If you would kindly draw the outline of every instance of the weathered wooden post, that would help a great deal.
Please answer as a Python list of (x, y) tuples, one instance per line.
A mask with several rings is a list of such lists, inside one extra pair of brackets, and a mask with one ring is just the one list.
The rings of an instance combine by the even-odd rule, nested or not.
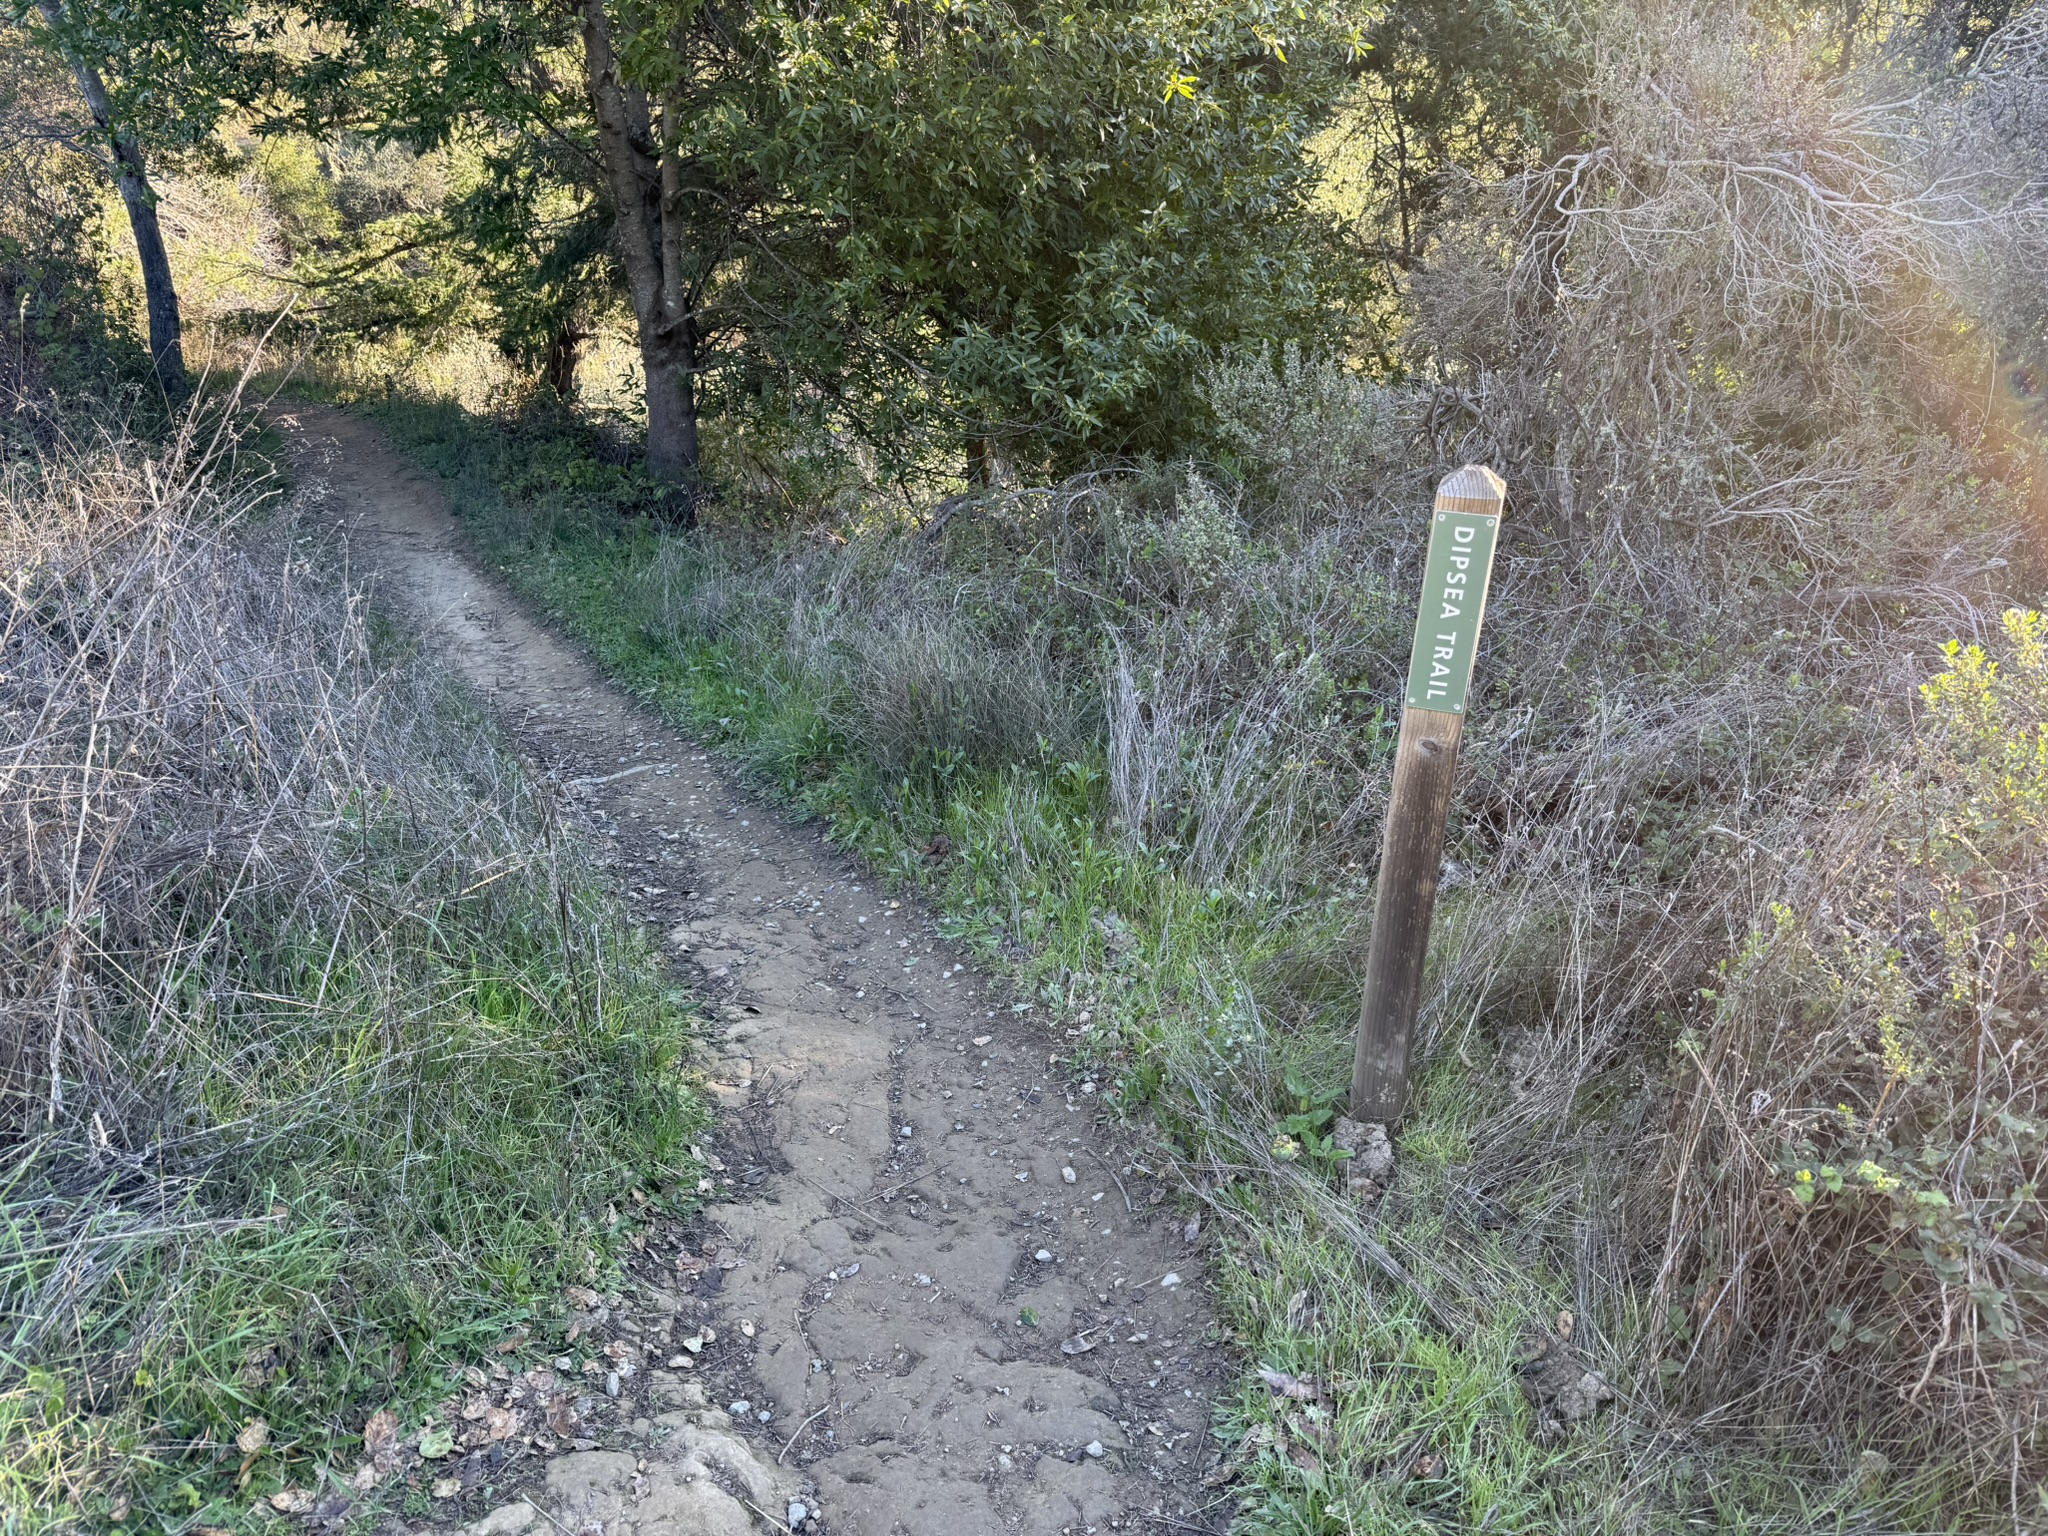
[(1349, 1106), (1352, 1119), (1393, 1125), (1406, 1105), (1411, 1040), (1418, 1007), (1459, 742), (1505, 493), (1504, 482), (1487, 466), (1466, 465), (1443, 479), (1436, 498), (1387, 814)]

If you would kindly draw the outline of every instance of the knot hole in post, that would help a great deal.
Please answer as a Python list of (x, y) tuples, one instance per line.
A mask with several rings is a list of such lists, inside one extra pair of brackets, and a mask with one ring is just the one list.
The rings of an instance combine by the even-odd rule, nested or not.
[(1424, 738), (1417, 743), (1417, 750), (1425, 757), (1434, 758), (1442, 752), (1443, 747), (1441, 742), (1433, 738)]

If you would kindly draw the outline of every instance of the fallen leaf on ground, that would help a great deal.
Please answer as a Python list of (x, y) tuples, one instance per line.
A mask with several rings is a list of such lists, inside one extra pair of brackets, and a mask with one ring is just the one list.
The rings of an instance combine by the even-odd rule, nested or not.
[(557, 1394), (550, 1399), (546, 1411), (547, 1427), (556, 1435), (566, 1438), (572, 1436), (578, 1424), (578, 1419), (570, 1394)]
[(1295, 1400), (1312, 1401), (1321, 1395), (1321, 1388), (1312, 1379), (1262, 1366), (1256, 1373), (1274, 1395)]
[(256, 1456), (269, 1444), (270, 1428), (265, 1420), (257, 1418), (246, 1422), (236, 1436), (236, 1446), (247, 1456)]
[(507, 1440), (523, 1428), (523, 1415), (514, 1410), (494, 1407), (487, 1411), (485, 1418), (491, 1441)]
[(395, 1414), (389, 1407), (372, 1414), (364, 1426), (363, 1437), (365, 1451), (373, 1457), (384, 1456), (395, 1450), (398, 1430), (398, 1422)]
[(458, 1496), (463, 1491), (460, 1477), (442, 1477), (433, 1483), (431, 1493), (433, 1498), (444, 1500)]
[(1060, 1347), (1063, 1354), (1077, 1355), (1091, 1351), (1097, 1346), (1086, 1334), (1077, 1334), (1062, 1342)]
[(591, 1310), (599, 1304), (599, 1296), (595, 1291), (585, 1286), (572, 1285), (565, 1288), (564, 1295), (571, 1304), (580, 1310)]
[(275, 1510), (285, 1515), (302, 1515), (310, 1512), (314, 1504), (314, 1496), (310, 1491), (297, 1488), (285, 1488), (270, 1495), (268, 1501)]
[(436, 1424), (422, 1431), (418, 1446), (420, 1455), (427, 1460), (439, 1459), (448, 1455), (454, 1448), (454, 1433), (448, 1425)]

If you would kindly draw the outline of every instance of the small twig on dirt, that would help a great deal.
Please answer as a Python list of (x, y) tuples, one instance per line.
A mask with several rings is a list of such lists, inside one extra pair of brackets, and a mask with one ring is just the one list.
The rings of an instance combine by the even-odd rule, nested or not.
[(781, 1465), (788, 1452), (811, 1422), (830, 1410), (832, 1404), (828, 1403), (801, 1421), (776, 1458), (777, 1465)]
[[(1161, 1511), (1156, 1510), (1140, 1517), (1147, 1520), (1155, 1521), (1179, 1530), (1194, 1531), (1206, 1536), (1215, 1536), (1215, 1528), (1206, 1524), (1197, 1524), (1165, 1514)], [(1234, 1501), (1236, 1496), (1227, 1494), (1189, 1512), (1198, 1518)]]
[(650, 762), (636, 765), (608, 775), (591, 777), (583, 777), (565, 781), (564, 788), (595, 787), (610, 783), (651, 769), (659, 765)]
[(798, 1170), (791, 1169), (792, 1173), (830, 1199), (838, 1201), (857, 1210), (867, 1211), (868, 1207), (866, 1202), (844, 1195), (832, 1190)]
[(521, 1494), (522, 1501), (567, 1536), (576, 1536), (575, 1532), (569, 1527), (535, 1503), (529, 1495)]
[(1112, 1177), (1115, 1181), (1124, 1200), (1128, 1214), (1135, 1214), (1135, 1207), (1117, 1171), (1111, 1162), (1090, 1149), (1092, 1155), (1111, 1171)]
[(771, 1525), (774, 1529), (794, 1534), (791, 1527), (759, 1507), (743, 1495), (738, 1495), (741, 1501), (758, 1516)]

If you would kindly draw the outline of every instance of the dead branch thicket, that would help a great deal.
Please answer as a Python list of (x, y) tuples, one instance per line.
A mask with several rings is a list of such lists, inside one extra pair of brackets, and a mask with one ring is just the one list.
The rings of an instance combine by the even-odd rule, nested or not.
[[(2044, 1466), (2036, 1425), (2044, 1264), (2023, 1064), (2048, 1038), (2036, 969), (1965, 962), (2037, 943), (2013, 904), (2039, 888), (2038, 858), (1961, 853), (1927, 788), (1984, 771), (1920, 694), (1953, 639), (2011, 652), (1999, 615), (2039, 595), (2048, 472), (1996, 389), (1987, 305), (2048, 266), (2048, 12), (2025, 11), (1959, 71), (1935, 79), (1891, 59), (1844, 77), (1723, 8), (1671, 4), (1610, 23), (1598, 39), (1588, 146), (1502, 187), (1470, 189), (1473, 215), (1418, 290), (1419, 329), (1443, 370), (1427, 419), (1452, 461), (1490, 459), (1517, 489), (1487, 676), (1498, 682), (1468, 777), (1487, 869), (1437, 987), (1438, 1027), (1481, 1010), (1527, 1034), (1512, 1105), (1481, 1134), (1480, 1174), (1506, 1181), (1609, 1073), (1646, 1060), (1676, 1093), (1668, 1107), (1647, 1091), (1584, 1121), (1579, 1135), (1610, 1137), (1638, 1269), (1609, 1276), (1616, 1294), (1647, 1280), (1658, 1323), (1635, 1365), (1701, 1424), (1808, 1428), (1856, 1419), (1890, 1449), (1931, 1446), (2018, 1493)], [(2004, 915), (1943, 929), (1940, 880), (1912, 846), (1982, 863), (1965, 887), (2002, 893)]]

